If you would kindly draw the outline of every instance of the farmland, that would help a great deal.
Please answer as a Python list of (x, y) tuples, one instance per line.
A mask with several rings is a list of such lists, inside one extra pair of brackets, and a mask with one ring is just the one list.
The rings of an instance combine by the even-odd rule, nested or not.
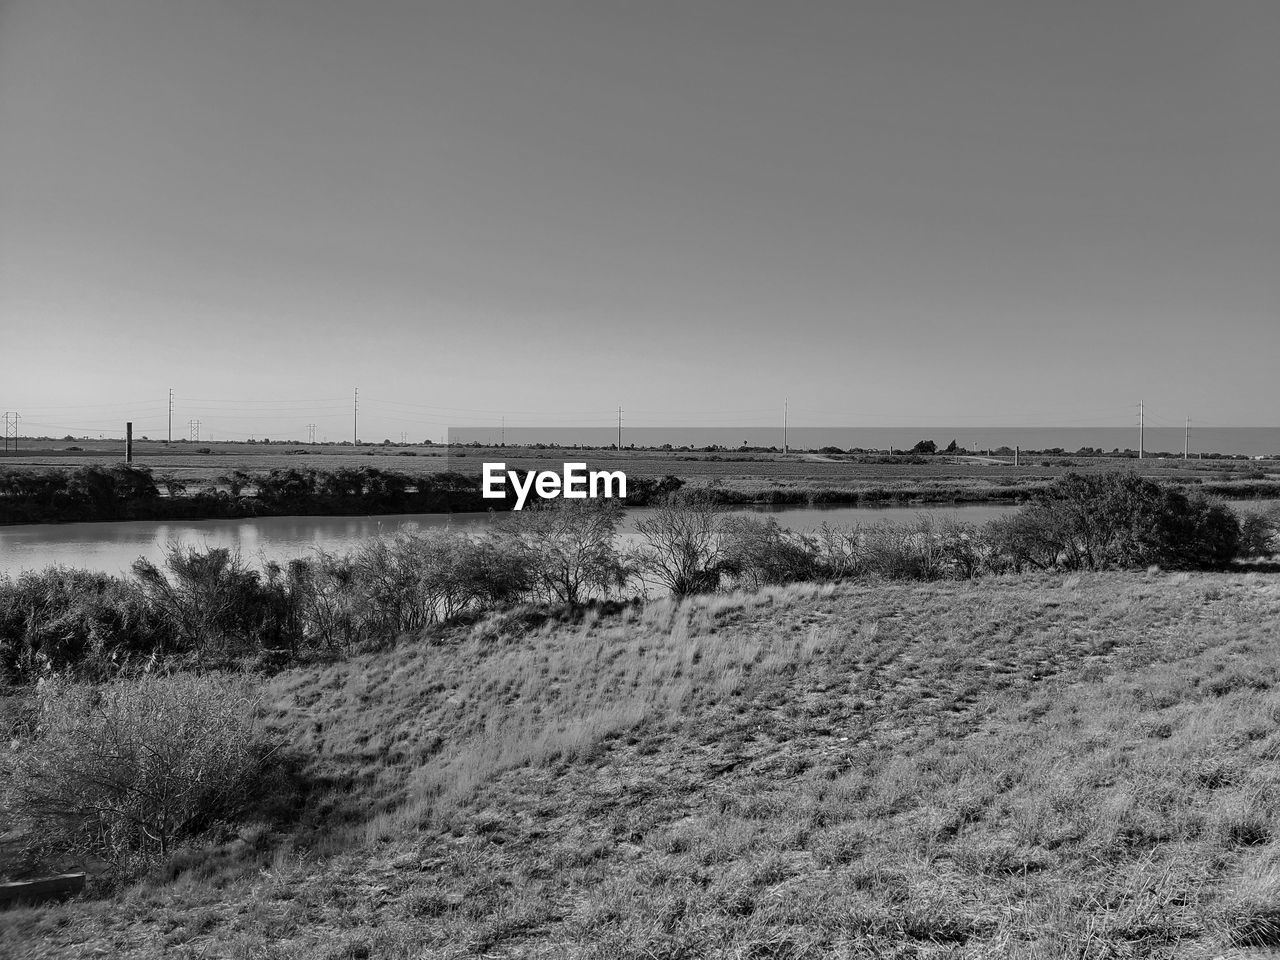
[(658, 603), (570, 623), (499, 615), (414, 643), (336, 663), (288, 669), (266, 682), (263, 704), (298, 780), (283, 809), (231, 828), (220, 845), (180, 855), (161, 874), (71, 903), (0, 913), (0, 939), (27, 957), (277, 957), (1159, 956), (1176, 946), (1222, 949), (1280, 943), (1275, 865), (1280, 834), (1280, 783), (1272, 762), (1280, 748), (1280, 660), (1271, 639), (1280, 629), (1280, 579), (1264, 574), (1105, 573), (990, 579), (966, 583), (806, 585)]
[[(1010, 457), (843, 455), (805, 453), (656, 450), (593, 450), (566, 448), (466, 447), (373, 445), (210, 443), (136, 441), (135, 463), (192, 487), (227, 488), (223, 478), (235, 472), (254, 473), (288, 469), (330, 471), (351, 467), (367, 466), (419, 476), (453, 470), (479, 479), (482, 462), (505, 462), (510, 469), (557, 469), (565, 460), (586, 460), (593, 469), (623, 469), (629, 476), (658, 478), (673, 474), (690, 486), (713, 488), (730, 499), (803, 501), (806, 496), (824, 500), (895, 499), (921, 501), (1013, 499), (1067, 472), (1097, 473), (1119, 468), (1135, 470), (1151, 478), (1198, 486), (1231, 497), (1280, 495), (1280, 461), (1148, 459), (1025, 455), (1016, 467)], [(0, 459), (0, 468), (33, 470), (119, 463), (124, 453), (121, 441), (25, 441), (19, 455)]]

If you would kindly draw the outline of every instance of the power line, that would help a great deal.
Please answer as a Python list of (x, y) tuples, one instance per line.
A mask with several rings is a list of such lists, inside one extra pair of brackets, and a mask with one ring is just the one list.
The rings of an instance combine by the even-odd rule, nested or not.
[(244, 398), (229, 399), (215, 398), (197, 398), (181, 397), (182, 402), (192, 402), (226, 404), (273, 404), (277, 405), (286, 404), (295, 405), (345, 401), (346, 397), (334, 397), (310, 399), (288, 399), (260, 400)]

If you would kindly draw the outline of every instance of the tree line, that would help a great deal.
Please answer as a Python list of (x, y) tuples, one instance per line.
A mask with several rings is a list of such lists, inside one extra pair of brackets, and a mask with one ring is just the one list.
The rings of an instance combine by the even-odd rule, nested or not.
[[(259, 472), (233, 470), (207, 484), (193, 484), (171, 476), (156, 477), (149, 467), (120, 464), (109, 466), (93, 465), (72, 469), (0, 469), (0, 523), (18, 523), (239, 518), (261, 516), (473, 512), (511, 508), (514, 494), (505, 500), (483, 499), (477, 478), (453, 471), (415, 475), (368, 466), (339, 468), (332, 470), (288, 468)], [(682, 482), (674, 477), (640, 478), (629, 480), (627, 503), (640, 506), (680, 488)]]

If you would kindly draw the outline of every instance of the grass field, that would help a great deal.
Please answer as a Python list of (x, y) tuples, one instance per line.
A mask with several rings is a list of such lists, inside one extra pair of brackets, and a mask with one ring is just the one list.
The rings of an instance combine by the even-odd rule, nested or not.
[[(834, 457), (815, 454), (748, 453), (635, 450), (573, 451), (565, 449), (428, 447), (307, 445), (136, 441), (134, 462), (194, 486), (219, 485), (219, 478), (234, 471), (257, 472), (287, 468), (328, 470), (356, 466), (369, 466), (416, 475), (453, 470), (479, 477), (482, 463), (504, 461), (510, 469), (559, 469), (565, 460), (586, 460), (591, 469), (620, 469), (636, 477), (678, 476), (692, 486), (711, 486), (765, 500), (773, 492), (847, 494), (851, 500), (873, 491), (887, 496), (920, 500), (998, 497), (1012, 490), (1031, 490), (1069, 471), (1092, 473), (1131, 468), (1151, 478), (1198, 484), (1263, 484), (1265, 496), (1280, 496), (1280, 462), (1166, 459), (1026, 457), (1015, 467), (1011, 459), (954, 456), (884, 458)], [(117, 463), (124, 455), (121, 441), (25, 441), (21, 455), (0, 458), (0, 467), (31, 469)]]
[(831, 956), (1116, 957), (1167, 955), (1172, 946), (1215, 948), (1280, 942), (1280, 577), (1271, 574), (1171, 575), (1153, 572), (907, 585), (808, 586), (650, 606), (570, 625), (498, 615), (457, 633), (328, 666), (289, 670), (267, 683), (268, 712), (310, 792), (291, 817), (245, 825), (221, 847), (180, 857), (163, 878), (75, 903), (0, 912), (0, 944), (17, 957), (827, 957)]

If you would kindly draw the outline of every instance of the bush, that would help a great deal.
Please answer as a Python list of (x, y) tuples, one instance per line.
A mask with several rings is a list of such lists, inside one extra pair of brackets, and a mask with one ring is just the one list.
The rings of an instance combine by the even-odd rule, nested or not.
[(354, 554), (359, 589), (383, 620), (375, 628), (390, 635), (417, 630), (428, 624), (450, 619), (469, 611), (511, 602), (519, 598), (530, 586), (530, 574), (524, 557), (504, 552), (488, 539), (477, 539), (453, 529), (439, 529), (423, 532), (408, 529), (391, 538), (377, 538)]
[(141, 590), (134, 583), (97, 572), (54, 567), (38, 572), (25, 572), (16, 578), (0, 577), (0, 680), (19, 683), (32, 682), (42, 675), (72, 671), (93, 679), (106, 679), (121, 670), (159, 654), (172, 640), (173, 633), (167, 621), (149, 606)]
[(725, 556), (723, 570), (736, 578), (740, 584), (750, 589), (815, 579), (819, 572), (816, 554), (817, 547), (813, 539), (781, 528), (775, 519), (746, 515), (729, 515), (722, 521), (721, 530)]
[(1280, 508), (1274, 508), (1262, 513), (1251, 512), (1245, 515), (1241, 522), (1241, 555), (1250, 558), (1268, 557), (1274, 555), (1280, 547)]
[(720, 584), (727, 559), (722, 541), (723, 510), (705, 493), (678, 493), (672, 495), (649, 516), (637, 521), (636, 530), (644, 542), (633, 552), (633, 560), (639, 570), (670, 590), (676, 596), (716, 591)]
[(827, 578), (838, 579), (869, 575), (892, 579), (934, 580), (944, 578), (965, 579), (975, 577), (985, 568), (990, 550), (983, 534), (971, 525), (947, 519), (937, 523), (931, 517), (923, 516), (911, 524), (876, 524), (864, 527), (838, 528), (826, 524), (818, 530), (815, 542), (817, 567)]
[(171, 626), (181, 649), (195, 654), (200, 659), (233, 657), (253, 647), (272, 643), (270, 626), (276, 605), (257, 572), (249, 567), (237, 553), (225, 548), (197, 548), (171, 542), (166, 548), (163, 572), (148, 560), (138, 559), (131, 568), (153, 610)]
[(1213, 569), (1227, 566), (1241, 549), (1241, 525), (1231, 510), (1196, 491), (1189, 495), (1176, 488), (1164, 487), (1131, 473), (1116, 472), (1096, 475), (1066, 474), (1047, 488), (1036, 501), (1012, 517), (994, 522), (990, 529), (999, 562), (1015, 570), (1025, 567), (1096, 570), (1157, 565), (1170, 569)]
[(258, 703), (254, 690), (238, 679), (207, 676), (148, 677), (91, 687), (44, 679), (38, 686), (35, 730), (5, 757), (9, 806), (45, 850), (94, 852), (118, 863), (132, 856), (166, 855), (177, 841), (194, 838), (219, 820), (242, 812), (268, 753), (257, 723)]
[(575, 609), (588, 601), (604, 597), (625, 585), (629, 572), (618, 550), (616, 533), (623, 516), (623, 507), (615, 500), (562, 500), (554, 504), (544, 504), (509, 515), (495, 529), (495, 543), (504, 554), (526, 566), (543, 599)]

